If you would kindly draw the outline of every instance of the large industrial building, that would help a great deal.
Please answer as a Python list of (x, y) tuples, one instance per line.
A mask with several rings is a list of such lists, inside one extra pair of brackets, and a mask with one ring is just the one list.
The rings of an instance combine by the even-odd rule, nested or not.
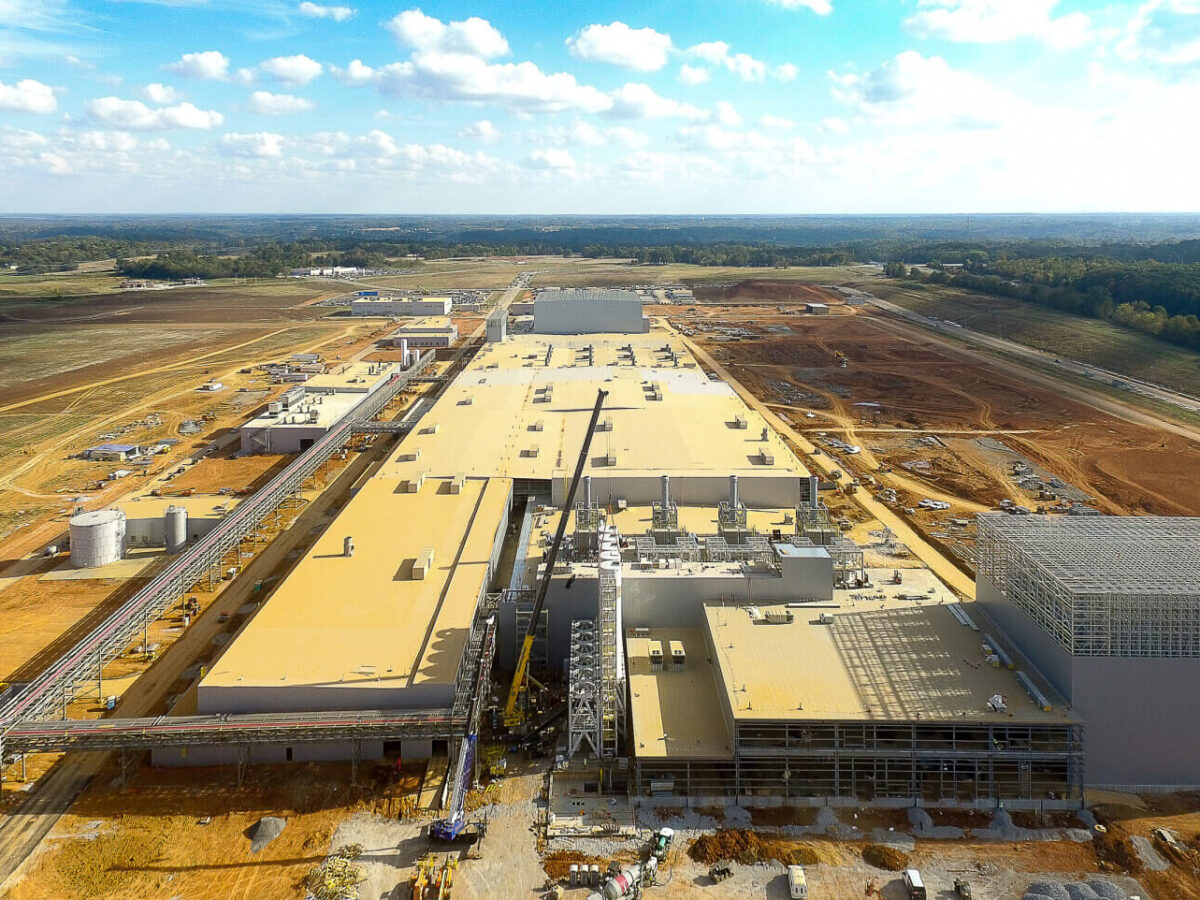
[(567, 289), (539, 291), (534, 300), (534, 332), (541, 334), (553, 334), (572, 335), (590, 333), (639, 334), (649, 332), (649, 319), (643, 315), (642, 298), (629, 290), (597, 290)]
[(416, 319), (403, 325), (388, 338), (395, 347), (405, 346), (412, 348), (448, 348), (458, 339), (458, 326), (445, 316), (431, 316)]
[(399, 368), (392, 363), (356, 362), (343, 365), (332, 371), (314, 375), (303, 384), (290, 388), (276, 400), (269, 402), (266, 409), (239, 428), (241, 453), (297, 453), (310, 447), (342, 418), (362, 403), (366, 396), (379, 389)]
[(1200, 678), (1200, 518), (1136, 517), (1018, 517), (990, 513), (978, 517), (978, 602), (1085, 721), (1087, 744), (1085, 780), (1091, 786), (1156, 787), (1200, 785), (1200, 727), (1195, 716), (1195, 686)]
[(415, 298), (368, 296), (362, 296), (351, 301), (351, 315), (357, 317), (390, 317), (448, 316), (453, 304), (451, 297), (429, 297)]
[[(572, 334), (520, 333), (484, 344), (383, 462), (207, 672), (181, 709), (211, 714), (376, 710), (445, 711), (463, 691), (463, 675), (482, 616), (496, 629), (496, 670), (512, 672), (519, 642), (532, 633), (535, 678), (561, 683), (568, 701), (560, 748), (576, 775), (592, 773), (651, 802), (917, 803), (1038, 808), (1079, 803), (1083, 784), (1132, 760), (1098, 748), (1082, 681), (1082, 637), (1044, 639), (1075, 663), (1045, 653), (1036, 636), (1045, 623), (1019, 607), (1023, 544), (1005, 531), (1034, 521), (1005, 516), (981, 523), (981, 607), (962, 603), (927, 570), (907, 569), (903, 585), (884, 585), (887, 573), (865, 567), (863, 552), (834, 525), (813, 477), (782, 439), (726, 383), (712, 380), (673, 332), (622, 333), (626, 299), (609, 308), (580, 313)], [(256, 746), (252, 758), (264, 760), (436, 752), (426, 740), (402, 744)], [(1157, 634), (1180, 658), (1195, 642), (1196, 590), (1193, 576)], [(533, 590), (544, 575), (551, 535), (561, 521), (567, 537), (549, 575), (546, 608), (532, 621)], [(599, 390), (605, 394), (572, 508), (563, 505)], [(220, 747), (156, 752), (156, 761), (177, 764), (226, 759)], [(574, 308), (574, 300), (559, 298), (549, 320)], [(1100, 717), (1096, 729), (1107, 741), (1115, 727)], [(1197, 659), (1136, 660), (1141, 663), (1196, 664)]]

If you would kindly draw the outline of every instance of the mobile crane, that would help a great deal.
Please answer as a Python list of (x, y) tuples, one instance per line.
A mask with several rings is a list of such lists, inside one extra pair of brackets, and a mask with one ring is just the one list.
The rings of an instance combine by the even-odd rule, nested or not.
[(526, 713), (521, 703), (522, 695), (525, 691), (529, 663), (538, 624), (552, 577), (557, 557), (565, 532), (592, 439), (596, 429), (603, 404), (608, 392), (604, 390), (599, 390), (575, 469), (565, 497), (557, 528), (547, 555), (544, 572), (538, 588), (532, 612), (522, 644), (503, 715), (503, 725), (510, 730), (522, 726), (526, 720)]

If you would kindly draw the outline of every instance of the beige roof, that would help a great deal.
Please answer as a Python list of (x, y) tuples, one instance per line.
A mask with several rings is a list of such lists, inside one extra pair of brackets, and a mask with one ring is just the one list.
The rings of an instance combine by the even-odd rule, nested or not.
[[(1076, 720), (1061, 700), (1039, 679), (1034, 679), (1054, 706), (1049, 713), (1038, 708), (1010, 670), (988, 666), (980, 647), (982, 634), (960, 624), (945, 606), (925, 604), (859, 612), (791, 608), (793, 623), (775, 624), (752, 620), (747, 608), (707, 606), (705, 612), (727, 701), (737, 719), (920, 721), (944, 720), (1051, 723)], [(1007, 699), (1007, 712), (988, 711), (985, 703), (996, 693)], [(817, 624), (821, 611), (835, 614), (833, 624)], [(761, 611), (789, 609), (763, 606)]]
[[(602, 418), (612, 420), (612, 430), (596, 432), (587, 469), (598, 478), (665, 473), (678, 475), (807, 477), (807, 471), (773, 429), (761, 440), (765, 422), (724, 383), (710, 381), (678, 339), (662, 331), (644, 335), (594, 335), (580, 336), (518, 335), (507, 341), (485, 345), (422, 420), (422, 428), (404, 438), (405, 448), (422, 447), (422, 459), (415, 467), (430, 466), (432, 474), (464, 473), (547, 480), (567, 477), (574, 465), (599, 388), (609, 391)], [(656, 350), (669, 343), (678, 358), (678, 366)], [(634, 346), (636, 364), (622, 359), (621, 346)], [(585, 365), (581, 349), (593, 346), (594, 365)], [(775, 458), (768, 466), (757, 460), (764, 447)], [(401, 476), (415, 465), (403, 463), (388, 470)], [(737, 416), (747, 421), (747, 428), (731, 427)], [(611, 453), (617, 458), (614, 466), (607, 465), (604, 457)], [(649, 399), (656, 384), (663, 399)], [(552, 386), (549, 399), (543, 401), (546, 386)]]
[(447, 316), (427, 316), (413, 319), (400, 326), (393, 334), (400, 336), (411, 333), (419, 333), (427, 331), (436, 331), (440, 332), (450, 330), (455, 326)]
[[(418, 492), (409, 493), (398, 479), (379, 477), (369, 479), (212, 668), (200, 687), (315, 685), (396, 688), (425, 682), (452, 683), (478, 599), (483, 589), (497, 532), (512, 490), (507, 479), (467, 479), (459, 493), (451, 493), (448, 481), (428, 479)], [(413, 566), (426, 548), (434, 548), (433, 565), (424, 579), (414, 579)], [(343, 555), (343, 538), (351, 535), (355, 545), (352, 557)]]
[(306, 389), (342, 389), (360, 391), (370, 389), (390, 376), (398, 367), (388, 363), (355, 362), (345, 363), (334, 361), (328, 364), (328, 371), (313, 376), (303, 383)]
[[(631, 632), (626, 639), (627, 666), (630, 694), (630, 719), (636, 755), (640, 758), (732, 758), (731, 741), (719, 710), (721, 704), (712, 667), (707, 658), (704, 633), (700, 628), (641, 629), (637, 637)], [(683, 671), (671, 669), (670, 644), (673, 640), (682, 643), (688, 658)], [(663, 671), (652, 673), (648, 654), (649, 646), (652, 641), (661, 642), (665, 663)]]

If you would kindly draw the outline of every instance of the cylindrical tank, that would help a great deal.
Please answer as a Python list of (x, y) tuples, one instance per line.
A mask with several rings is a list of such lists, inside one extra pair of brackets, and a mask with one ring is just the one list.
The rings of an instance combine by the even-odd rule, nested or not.
[(164, 515), (164, 523), (165, 545), (168, 553), (177, 553), (185, 548), (187, 541), (188, 516), (186, 507), (172, 505), (167, 508)]
[(592, 504), (592, 477), (589, 475), (584, 475), (584, 505), (590, 508)]
[(632, 894), (635, 886), (639, 884), (641, 879), (641, 868), (640, 864), (635, 864), (609, 879), (604, 886), (602, 893), (605, 900), (619, 900)]
[(729, 475), (729, 502), (730, 506), (736, 509), (739, 504), (738, 475)]
[(401, 338), (399, 343), (402, 366), (407, 366), (409, 362), (409, 351), (407, 338)]
[(126, 518), (124, 512), (118, 509), (80, 513), (69, 520), (70, 542), (70, 559), (73, 566), (80, 568), (91, 568), (103, 566), (122, 559), (126, 546)]
[(573, 862), (569, 867), (569, 885), (573, 887), (577, 886), (579, 879), (579, 864)]
[(596, 886), (599, 884), (600, 874), (600, 868), (598, 864), (592, 863), (589, 868), (589, 881), (592, 886)]
[(669, 507), (670, 503), (670, 476), (665, 474), (661, 476), (661, 503), (663, 507)]

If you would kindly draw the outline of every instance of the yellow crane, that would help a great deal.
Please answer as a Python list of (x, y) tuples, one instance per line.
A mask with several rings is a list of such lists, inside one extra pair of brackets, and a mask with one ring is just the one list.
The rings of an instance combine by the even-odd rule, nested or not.
[(572, 478), (567, 491), (557, 528), (546, 559), (544, 572), (538, 588), (533, 609), (519, 655), (503, 716), (503, 723), (506, 728), (517, 727), (525, 723), (525, 711), (520, 702), (528, 676), (528, 667), (538, 624), (552, 577), (557, 557), (564, 535), (578, 485), (581, 479), (587, 456), (607, 391), (599, 390)]

